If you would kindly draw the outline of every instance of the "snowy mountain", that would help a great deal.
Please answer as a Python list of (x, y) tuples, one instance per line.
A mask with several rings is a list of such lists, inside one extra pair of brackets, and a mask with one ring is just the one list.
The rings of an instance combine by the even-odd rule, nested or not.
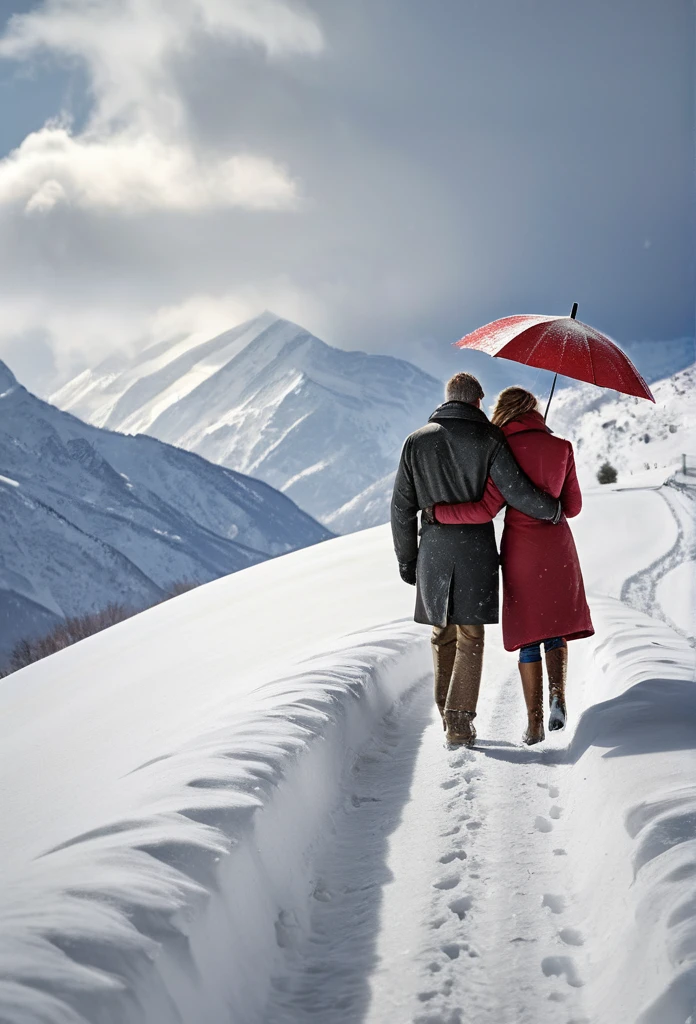
[[(109, 360), (93, 371), (87, 371), (52, 396), (55, 403), (97, 425), (126, 432), (142, 432), (197, 453), (214, 462), (266, 481), (323, 521), (396, 468), (404, 437), (424, 422), (442, 398), (442, 384), (408, 362), (389, 357), (334, 349), (290, 321), (266, 313), (214, 339), (192, 346), (183, 341), (150, 348), (130, 362)], [(356, 528), (343, 516), (344, 528)]]
[(283, 495), (263, 483), (208, 463), (204, 459), (145, 436), (128, 437), (90, 426), (31, 395), (19, 385), (7, 367), (0, 362), (0, 662), (18, 639), (52, 626), (60, 617), (98, 609), (113, 601), (141, 608), (159, 599), (170, 584), (183, 580), (204, 582), (282, 553), (326, 539), (330, 534)]
[(618, 470), (620, 483), (627, 483), (640, 472), (662, 470), (663, 479), (677, 468), (682, 452), (696, 459), (696, 363), (685, 369), (652, 385), (655, 403), (601, 389), (589, 384), (578, 384), (565, 390), (554, 400), (549, 415), (549, 425), (556, 433), (573, 441), (581, 481), (585, 486), (596, 483), (596, 471), (606, 459)]

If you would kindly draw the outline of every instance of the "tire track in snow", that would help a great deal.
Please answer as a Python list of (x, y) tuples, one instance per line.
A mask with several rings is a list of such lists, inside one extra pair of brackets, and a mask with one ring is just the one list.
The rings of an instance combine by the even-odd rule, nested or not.
[[(677, 526), (677, 538), (671, 549), (652, 563), (625, 580), (621, 590), (621, 600), (631, 607), (648, 615), (663, 621), (678, 634), (694, 643), (694, 636), (683, 630), (666, 615), (657, 599), (656, 593), (660, 581), (670, 572), (685, 562), (696, 560), (696, 530), (694, 526), (694, 500), (690, 493), (691, 489), (676, 487), (677, 494), (666, 485), (656, 492), (665, 502)], [(692, 506), (691, 510), (684, 508), (680, 495)]]

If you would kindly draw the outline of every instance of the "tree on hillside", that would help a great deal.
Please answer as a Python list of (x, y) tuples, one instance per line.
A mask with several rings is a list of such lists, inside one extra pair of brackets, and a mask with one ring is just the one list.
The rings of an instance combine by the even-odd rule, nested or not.
[(600, 484), (611, 484), (617, 482), (617, 470), (606, 460), (600, 467), (597, 473), (597, 479)]

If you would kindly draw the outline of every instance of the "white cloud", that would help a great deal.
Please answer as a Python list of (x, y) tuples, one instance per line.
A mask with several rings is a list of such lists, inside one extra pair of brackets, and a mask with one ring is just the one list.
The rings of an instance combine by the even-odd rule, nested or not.
[(171, 59), (191, 51), (201, 35), (236, 43), (257, 44), (273, 58), (288, 53), (317, 54), (323, 47), (322, 33), (314, 17), (280, 0), (165, 0), (62, 0), (44, 0), (43, 5), (28, 13), (11, 17), (0, 43), (0, 57), (23, 60), (43, 51), (82, 62), (88, 71), (95, 102), (91, 125), (124, 121), (161, 129), (169, 127), (180, 117), (181, 106), (172, 78)]
[(61, 202), (86, 209), (119, 211), (127, 215), (150, 209), (197, 211), (211, 208), (241, 206), (253, 209), (281, 209), (296, 206), (297, 194), (295, 184), (284, 169), (269, 159), (246, 154), (215, 160), (200, 160), (187, 144), (161, 141), (155, 135), (126, 132), (101, 138), (88, 134), (73, 136), (66, 126), (48, 125), (39, 131), (30, 134), (16, 150), (0, 162), (0, 204), (21, 203), (26, 213), (46, 213)]
[(314, 298), (292, 286), (288, 281), (276, 280), (261, 288), (246, 288), (238, 290), (234, 294), (216, 295), (205, 293), (196, 293), (181, 303), (159, 308), (149, 319), (147, 325), (147, 338), (150, 343), (170, 339), (176, 336), (186, 336), (193, 342), (203, 341), (227, 330), (231, 327), (257, 315), (264, 309), (270, 309), (276, 314), (306, 325), (317, 322), (320, 317), (320, 311)]
[(262, 46), (271, 58), (288, 53), (316, 53), (323, 47), (320, 29), (312, 17), (276, 0), (158, 0), (49, 0), (31, 13), (12, 16), (0, 44), (0, 56), (23, 61), (43, 51), (81, 63), (87, 69), (94, 105), (85, 130), (74, 135), (68, 123), (49, 123), (26, 138), (20, 146), (0, 162), (0, 204), (21, 203), (27, 213), (48, 213), (59, 204), (128, 213), (157, 209), (192, 211), (238, 206), (254, 209), (284, 209), (296, 206), (297, 186), (286, 170), (271, 158), (246, 152), (225, 154), (196, 152), (186, 130), (182, 101), (172, 69), (175, 56), (191, 51), (202, 36)]

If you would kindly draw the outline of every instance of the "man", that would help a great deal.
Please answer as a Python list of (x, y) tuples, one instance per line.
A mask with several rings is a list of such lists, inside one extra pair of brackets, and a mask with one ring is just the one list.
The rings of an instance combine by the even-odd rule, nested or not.
[(499, 559), (492, 522), (479, 525), (446, 526), (436, 523), (427, 513), (422, 516), (420, 547), (418, 543), (418, 512), (438, 504), (480, 500), (489, 474), (509, 505), (534, 518), (559, 522), (561, 503), (536, 487), (517, 465), (501, 429), (491, 424), (479, 405), (484, 394), (478, 379), (462, 371), (446, 382), (445, 402), (434, 411), (427, 424), (406, 438), (395, 480), (391, 510), (392, 534), (402, 580), (417, 587), (415, 621), (433, 625), (432, 644), (435, 680), (435, 698), (450, 743), (472, 746), (476, 737), (474, 725), (482, 668), (485, 623), (498, 623), (498, 575)]

